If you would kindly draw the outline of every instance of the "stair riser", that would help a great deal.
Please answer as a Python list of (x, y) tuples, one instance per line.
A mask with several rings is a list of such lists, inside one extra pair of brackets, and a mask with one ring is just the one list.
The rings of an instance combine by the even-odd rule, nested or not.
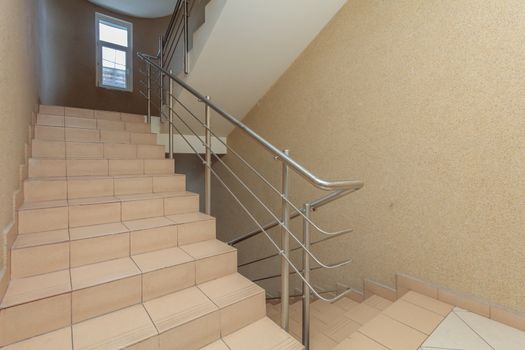
[(174, 170), (174, 161), (169, 159), (163, 159), (111, 160), (102, 159), (98, 160), (62, 160), (40, 159), (31, 158), (29, 161), (29, 177), (34, 178), (87, 176), (117, 176), (140, 175), (166, 175), (173, 174)]
[[(199, 200), (198, 196), (177, 196), (168, 198), (141, 200), (96, 204), (74, 205), (52, 208), (19, 210), (18, 215), (19, 234), (21, 234), (41, 232), (85, 226), (101, 224), (114, 223), (122, 221), (176, 214), (189, 213), (198, 211)], [(198, 222), (193, 224), (184, 224), (182, 230), (182, 242), (188, 242), (194, 239), (203, 240), (207, 237), (215, 236), (215, 229), (212, 234), (207, 232), (196, 234), (196, 238), (187, 238), (186, 227), (198, 225)]]
[(74, 117), (67, 117), (39, 114), (37, 118), (37, 125), (40, 126), (63, 127), (70, 128), (93, 129), (119, 131), (126, 131), (138, 133), (147, 133), (151, 132), (149, 124), (131, 122), (115, 121), (111, 120), (93, 119)]
[(81, 118), (93, 119), (108, 120), (128, 122), (141, 123), (145, 123), (145, 118), (143, 115), (106, 111), (102, 111), (78, 108), (57, 106), (53, 106), (41, 105), (39, 111), (40, 114)]
[(196, 283), (199, 284), (235, 273), (237, 270), (237, 251), (230, 252), (197, 260), (196, 263)]
[(66, 128), (36, 125), (35, 128), (35, 139), (45, 141), (56, 141), (79, 142), (98, 142), (109, 143), (132, 144), (136, 144), (157, 145), (157, 135), (149, 133), (139, 133), (127, 131), (102, 130), (94, 129)]
[(221, 335), (220, 330), (220, 316), (219, 311), (215, 311), (195, 320), (189, 322), (169, 330), (159, 335), (160, 350), (197, 350), (219, 339)]
[(266, 303), (264, 291), (259, 294), (249, 297), (238, 302), (220, 309), (221, 335), (224, 336), (232, 333), (266, 316)]
[(49, 201), (56, 200), (75, 199), (118, 196), (136, 194), (144, 194), (164, 192), (184, 192), (186, 184), (184, 176), (164, 176), (160, 177), (152, 177), (93, 179), (82, 180), (78, 179), (43, 181), (26, 181), (24, 184), (24, 198), (26, 202)]

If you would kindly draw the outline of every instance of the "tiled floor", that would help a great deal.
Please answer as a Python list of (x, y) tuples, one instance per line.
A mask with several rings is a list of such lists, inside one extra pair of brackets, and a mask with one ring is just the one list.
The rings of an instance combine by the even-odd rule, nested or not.
[(516, 329), (459, 308), (454, 308), (452, 311), (421, 346), (420, 350), (434, 350), (438, 349), (449, 350), (454, 350), (458, 349), (465, 350), (521, 350), (525, 349), (525, 332)]
[[(311, 350), (525, 350), (525, 332), (426, 296), (412, 292), (408, 293), (394, 303), (374, 295), (360, 304), (345, 298), (332, 304), (318, 300), (311, 305)], [(291, 318), (290, 331), (297, 339), (301, 338), (301, 320), (300, 303), (291, 304)], [(268, 315), (277, 322), (281, 321), (279, 305), (269, 305)]]

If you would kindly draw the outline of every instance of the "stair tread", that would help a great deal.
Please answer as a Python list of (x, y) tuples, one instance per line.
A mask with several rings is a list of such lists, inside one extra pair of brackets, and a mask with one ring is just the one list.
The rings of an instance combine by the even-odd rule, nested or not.
[(205, 293), (215, 304), (221, 308), (228, 306), (242, 300), (258, 294), (265, 294), (264, 290), (256, 284), (244, 277), (238, 273), (235, 273), (230, 275), (207, 282), (198, 285), (199, 289)]
[[(63, 207), (81, 205), (98, 204), (120, 202), (125, 202), (138, 200), (157, 199), (190, 196), (197, 196), (199, 195), (188, 191), (180, 191), (178, 192), (162, 192), (150, 193), (135, 195), (110, 196), (102, 197), (93, 197), (73, 199), (63, 200), (57, 200), (33, 202), (25, 202), (20, 206), (19, 211)], [(174, 217), (175, 221), (181, 221), (177, 219), (177, 215), (169, 215)], [(192, 217), (196, 217), (196, 214), (192, 214)], [(196, 220), (187, 220), (190, 221), (198, 221)], [(176, 222), (180, 224), (184, 222)]]
[(151, 252), (134, 255), (132, 257), (133, 260), (139, 268), (142, 273), (145, 273), (160, 269), (178, 265), (194, 261), (194, 259), (183, 251), (183, 250), (177, 247), (153, 251)]
[(126, 257), (83, 266), (71, 268), (71, 277), (72, 289), (76, 290), (94, 286), (137, 275), (141, 273), (136, 265), (130, 257)]
[(74, 350), (116, 349), (121, 349), (157, 335), (157, 331), (143, 306), (140, 304), (72, 325)]
[(45, 274), (11, 280), (5, 295), (2, 301), (1, 308), (10, 307), (28, 302), (37, 300), (56, 295), (62, 294), (71, 291), (71, 282), (69, 269)]
[(112, 223), (108, 224), (103, 224), (71, 228), (69, 230), (70, 238), (72, 241), (75, 240), (94, 238), (103, 236), (129, 232), (126, 226), (121, 223)]
[(182, 245), (179, 247), (192, 257), (196, 259), (201, 259), (206, 258), (212, 256), (223, 254), (231, 252), (236, 251), (236, 248), (232, 247), (221, 241), (216, 239), (214, 239), (186, 245)]
[(127, 221), (122, 222), (130, 231), (134, 231), (143, 230), (168, 226), (174, 225), (174, 222), (170, 220), (167, 217), (163, 216), (161, 217), (157, 217), (142, 219)]
[(174, 222), (178, 224), (181, 224), (193, 222), (205, 220), (212, 220), (215, 218), (213, 217), (203, 213), (197, 212), (193, 212), (195, 213), (188, 213), (172, 215), (168, 215), (167, 218)]
[(223, 338), (223, 340), (230, 350), (243, 350), (247, 349), (256, 350), (264, 350), (268, 349), (281, 350), (296, 350), (303, 349), (303, 346), (294, 338), (283, 330), (267, 317), (265, 317)]
[(67, 327), (61, 329), (38, 336), (16, 343), (10, 345), (2, 348), (4, 350), (40, 350), (44, 349), (63, 350), (72, 350), (72, 338), (71, 327)]
[(230, 350), (224, 342), (220, 339), (204, 347), (199, 349), (200, 350)]
[(201, 291), (196, 287), (192, 287), (155, 299), (145, 302), (144, 306), (160, 333), (167, 330), (178, 326), (211, 313), (218, 311), (216, 305)]
[(36, 233), (26, 234), (22, 234), (18, 235), (13, 245), (13, 249), (19, 249), (50, 244), (58, 243), (68, 241), (70, 238), (68, 229), (63, 229), (59, 230), (49, 231)]
[(59, 177), (38, 177), (28, 178), (23, 181), (27, 182), (36, 182), (59, 181), (65, 181), (63, 180), (72, 181), (92, 180), (119, 179), (145, 178), (160, 177), (185, 177), (185, 174), (179, 174), (175, 173), (173, 174), (165, 174), (147, 175), (143, 174), (131, 175), (125, 175), (103, 176), (81, 176)]

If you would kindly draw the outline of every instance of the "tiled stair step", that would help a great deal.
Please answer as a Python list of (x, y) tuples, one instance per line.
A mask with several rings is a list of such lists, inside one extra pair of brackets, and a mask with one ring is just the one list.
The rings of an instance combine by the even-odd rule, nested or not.
[(128, 122), (113, 120), (95, 119), (91, 119), (79, 117), (60, 116), (43, 114), (38, 114), (36, 125), (41, 126), (46, 126), (66, 128), (93, 129), (103, 130), (124, 131), (143, 133), (149, 133), (151, 132), (149, 124), (133, 122)]
[(156, 175), (158, 176), (142, 175), (107, 176), (95, 177), (32, 178), (24, 181), (24, 198), (25, 202), (52, 201), (59, 200), (119, 196), (123, 195), (148, 194), (164, 192), (185, 192), (185, 175), (172, 174), (170, 175)]
[(137, 114), (124, 113), (108, 111), (94, 110), (78, 108), (69, 107), (40, 105), (39, 112), (40, 114), (61, 116), (82, 118), (95, 119), (118, 121), (128, 122), (145, 123), (145, 116)]
[(157, 144), (157, 134), (144, 132), (140, 132), (112, 130), (86, 129), (80, 128), (60, 127), (36, 125), (35, 128), (35, 139), (39, 140), (58, 141), (81, 142), (99, 142), (131, 144)]
[[(215, 238), (215, 219), (200, 213), (190, 213), (161, 217), (82, 227), (64, 229), (46, 232), (19, 235), (14, 243), (11, 255), (11, 272), (12, 278), (20, 278), (29, 277), (61, 270), (150, 252), (183, 245), (192, 250), (187, 253), (199, 259), (205, 259), (211, 252), (231, 253), (231, 250), (223, 251), (227, 246), (210, 246)], [(206, 271), (213, 274), (215, 270), (223, 267), (213, 265), (208, 268), (204, 265), (204, 271), (198, 275), (203, 277), (199, 281), (204, 280)], [(229, 263), (236, 258), (234, 254), (219, 257), (221, 262)], [(209, 243), (199, 243), (205, 241)]]
[(135, 220), (156, 217), (196, 212), (199, 207), (199, 195), (189, 192), (163, 192), (147, 194), (125, 195), (110, 197), (75, 199), (25, 203), (18, 209), (18, 228), (19, 234), (42, 232), (93, 225)]
[(165, 150), (163, 145), (149, 144), (110, 143), (92, 142), (78, 142), (50, 141), (34, 139), (32, 145), (32, 157), (38, 159), (161, 159), (165, 158)]
[(131, 175), (166, 175), (174, 173), (174, 165), (175, 163), (173, 159), (136, 159), (128, 160), (106, 159), (95, 159), (91, 160), (81, 159), (69, 159), (65, 160), (55, 159), (41, 159), (29, 158), (29, 178), (42, 177), (61, 177), (84, 176), (108, 176)]
[[(0, 344), (4, 345), (64, 328), (69, 328), (72, 319), (73, 349), (119, 349), (148, 341), (146, 349), (188, 349), (197, 349), (212, 343), (264, 318), (265, 314), (264, 290), (237, 273), (215, 277), (215, 279), (205, 283), (189, 286), (190, 276), (187, 287), (179, 283), (179, 288), (174, 291), (168, 291), (164, 295), (145, 301), (142, 296), (141, 282), (148, 274), (141, 274), (140, 269), (131, 259), (121, 259), (105, 263), (87, 266), (77, 270), (71, 270), (71, 280), (68, 280), (67, 272), (62, 272), (62, 276), (52, 276), (55, 280), (47, 284), (55, 284), (55, 293), (62, 287), (61, 301), (55, 301), (53, 296), (41, 296), (40, 300), (16, 306), (4, 306), (3, 312), (10, 312), (8, 316), (1, 319), (4, 332), (0, 333)], [(20, 313), (37, 313), (46, 307), (48, 302), (55, 302), (53, 309), (48, 309), (47, 314), (37, 320), (29, 319), (22, 323)], [(194, 264), (188, 255), (182, 256), (180, 251), (178, 258), (181, 266)], [(47, 337), (45, 335), (13, 346), (25, 345)], [(132, 316), (139, 314), (146, 317), (139, 317), (150, 322), (142, 322)], [(120, 319), (119, 315), (128, 317), (133, 320)], [(144, 329), (153, 330), (144, 334)], [(168, 271), (168, 267), (157, 271)], [(143, 327), (147, 324), (154, 327)]]

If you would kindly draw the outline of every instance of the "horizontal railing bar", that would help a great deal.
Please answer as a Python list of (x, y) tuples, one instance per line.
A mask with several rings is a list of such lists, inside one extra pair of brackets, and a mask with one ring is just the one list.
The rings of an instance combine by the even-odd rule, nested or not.
[[(328, 235), (338, 235), (342, 233), (348, 233), (352, 231), (351, 229), (347, 229), (334, 232), (328, 232), (320, 227), (308, 217), (304, 214), (304, 210), (297, 208), (294, 203), (285, 196), (268, 180), (260, 173), (245, 159), (218, 136), (191, 111), (187, 106), (174, 96), (170, 94), (169, 96), (181, 105), (186, 112), (196, 120), (199, 124), (213, 135), (222, 144), (232, 153), (259, 178), (269, 187), (283, 200), (287, 202), (292, 208), (294, 212), (294, 215), (300, 215), (318, 231), (323, 234)], [(239, 241), (235, 240), (237, 243), (251, 237), (246, 237), (239, 237)], [(339, 190), (342, 191), (351, 191), (344, 194), (349, 194), (355, 190)], [(280, 225), (277, 221), (275, 225)], [(228, 243), (232, 246), (234, 244)], [(255, 234), (261, 233), (259, 232)]]
[(145, 60), (155, 67), (160, 70), (169, 78), (173, 80), (187, 91), (199, 99), (224, 118), (260, 144), (270, 152), (292, 168), (296, 172), (316, 187), (325, 190), (348, 189), (359, 189), (363, 187), (364, 183), (359, 180), (342, 180), (330, 181), (321, 179), (278, 148), (262, 137), (232, 115), (222, 109), (211, 100), (206, 99), (206, 97), (177, 77), (171, 74), (154, 62), (150, 60), (141, 53), (136, 53), (140, 58)]
[[(273, 255), (266, 256), (262, 258), (255, 259), (238, 265), (238, 267), (242, 267), (255, 263), (269, 259), (279, 256), (278, 254), (271, 254)], [(335, 238), (344, 235), (342, 234), (338, 235), (329, 236), (329, 237), (317, 240), (318, 241), (311, 242), (311, 246), (328, 241)], [(297, 247), (290, 250), (290, 253), (301, 249), (301, 247)]]
[[(272, 275), (256, 279), (252, 280), (254, 282), (258, 282), (271, 279), (280, 277), (281, 276), (280, 272), (279, 274)], [(309, 270), (312, 271), (318, 270), (324, 268), (321, 266), (317, 266), (312, 268)], [(290, 276), (293, 275), (297, 274), (297, 272), (293, 271), (289, 273)]]
[[(325, 290), (318, 292), (321, 294), (336, 293), (339, 291), (335, 290)], [(266, 300), (280, 300), (281, 298), (281, 296), (277, 296), (273, 297), (266, 297)], [(289, 298), (300, 298), (304, 296), (301, 294), (297, 294), (295, 295), (290, 295)]]

